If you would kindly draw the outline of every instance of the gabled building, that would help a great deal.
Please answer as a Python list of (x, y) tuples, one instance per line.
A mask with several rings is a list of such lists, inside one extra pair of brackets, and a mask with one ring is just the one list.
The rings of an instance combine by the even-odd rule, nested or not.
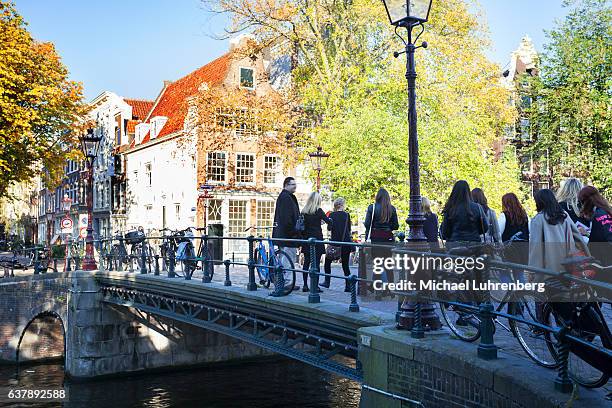
[(552, 179), (547, 152), (532, 152), (532, 147), (538, 136), (537, 129), (531, 121), (531, 111), (533, 102), (530, 88), (529, 77), (539, 75), (538, 63), (539, 57), (529, 36), (523, 37), (519, 46), (512, 54), (508, 69), (503, 74), (503, 83), (511, 92), (511, 104), (517, 109), (517, 120), (514, 126), (508, 128), (505, 135), (506, 144), (510, 146), (515, 150), (521, 166), (522, 180), (529, 188), (532, 193), (543, 188), (550, 188)]
[[(274, 134), (260, 131), (252, 120), (256, 113), (246, 108), (217, 106), (211, 118), (215, 126), (201, 126), (198, 97), (209, 91), (222, 89), (226, 92), (246, 91), (249, 96), (266, 96), (289, 84), (291, 64), (288, 58), (272, 58), (267, 49), (255, 55), (243, 52), (251, 38), (243, 36), (231, 41), (228, 52), (182, 78), (172, 82), (166, 81), (151, 110), (143, 122), (135, 125), (134, 141), (120, 149), (127, 162), (126, 170), (128, 187), (128, 227), (142, 226), (146, 230), (175, 229), (204, 224), (205, 208), (209, 235), (246, 236), (245, 229), (252, 225), (266, 226), (272, 224), (275, 198), (282, 188), (282, 179), (291, 174), (298, 180), (302, 196), (311, 191), (312, 185), (302, 179), (303, 165), (285, 166), (278, 151), (285, 152), (288, 147), (284, 139), (275, 147), (270, 141)], [(244, 244), (231, 243), (222, 250), (224, 256), (245, 257), (247, 252)], [(198, 187), (204, 184), (214, 185), (213, 198), (205, 202), (198, 202)]]

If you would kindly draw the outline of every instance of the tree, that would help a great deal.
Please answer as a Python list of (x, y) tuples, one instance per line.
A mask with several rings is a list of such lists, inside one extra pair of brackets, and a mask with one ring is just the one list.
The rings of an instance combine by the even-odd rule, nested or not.
[(52, 43), (36, 42), (26, 29), (26, 24), (11, 2), (0, 0), (0, 197), (7, 193), (9, 186), (17, 182), (30, 180), (34, 175), (38, 174), (43, 166), (46, 170), (43, 175), (52, 184), (57, 183), (61, 177), (67, 154), (74, 159), (79, 154), (73, 149), (76, 145), (77, 125), (85, 112), (85, 107), (82, 101), (82, 88), (80, 84), (68, 80), (68, 71), (62, 63)]
[(612, 172), (610, 166), (612, 151), (611, 115), (612, 59), (612, 8), (607, 0), (576, 0), (564, 2), (566, 7), (575, 6), (563, 21), (547, 34), (549, 41), (541, 58), (541, 71), (539, 76), (531, 79), (535, 102), (531, 108), (532, 122), (536, 126), (537, 142), (533, 148), (539, 151), (548, 150), (555, 181), (571, 175), (581, 177), (609, 194), (612, 190)]
[[(404, 60), (392, 58), (392, 51), (402, 48), (387, 20), (382, 4), (366, 0), (341, 1), (327, 0), (315, 1), (220, 0), (207, 2), (219, 11), (231, 13), (232, 23), (228, 33), (249, 30), (264, 41), (289, 45), (295, 56), (294, 89), (304, 109), (314, 115), (317, 121), (313, 143), (319, 143), (331, 155), (321, 179), (333, 189), (337, 195), (345, 196), (353, 209), (363, 209), (372, 199), (379, 187), (389, 188), (397, 207), (404, 211), (408, 208), (407, 100)], [(494, 149), (505, 125), (512, 122), (514, 113), (508, 103), (509, 95), (499, 82), (500, 68), (486, 59), (484, 52), (487, 46), (486, 29), (464, 0), (450, 0), (436, 3), (422, 38), (431, 46), (417, 53), (417, 88), (422, 192), (440, 205), (457, 179), (464, 178), (488, 192), (492, 207), (500, 208), (502, 193), (520, 190), (519, 171), (515, 158), (499, 157)]]

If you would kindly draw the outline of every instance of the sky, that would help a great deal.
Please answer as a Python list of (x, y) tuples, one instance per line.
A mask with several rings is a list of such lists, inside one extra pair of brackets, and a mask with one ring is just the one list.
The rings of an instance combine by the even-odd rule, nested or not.
[[(17, 10), (29, 24), (28, 28), (37, 40), (53, 42), (70, 72), (71, 79), (83, 82), (86, 100), (91, 100), (107, 89), (125, 97), (153, 100), (161, 89), (164, 80), (176, 80), (224, 53), (228, 48), (228, 41), (215, 39), (215, 35), (222, 33), (226, 22), (224, 17), (209, 14), (198, 0), (53, 0), (15, 0)], [(537, 50), (541, 51), (546, 39), (543, 31), (552, 28), (556, 19), (563, 19), (567, 10), (561, 6), (562, 0), (479, 0), (489, 27), (492, 44), (488, 56), (503, 67), (507, 64), (511, 52), (517, 48), (521, 38), (526, 34), (532, 38)]]

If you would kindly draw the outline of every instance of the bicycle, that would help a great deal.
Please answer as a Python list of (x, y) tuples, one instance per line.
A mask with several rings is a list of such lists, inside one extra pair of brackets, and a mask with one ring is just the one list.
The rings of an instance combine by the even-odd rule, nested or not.
[(176, 259), (181, 262), (182, 266), (183, 276), (191, 278), (196, 269), (201, 269), (208, 280), (212, 280), (214, 273), (214, 261), (210, 255), (210, 251), (207, 244), (205, 245), (204, 235), (201, 236), (198, 246), (197, 255), (193, 241), (194, 237), (190, 230), (201, 231), (205, 231), (205, 228), (189, 227), (175, 233), (178, 245), (176, 249)]
[[(260, 280), (260, 284), (266, 288), (269, 288), (272, 282), (276, 288), (282, 286), (280, 291), (279, 296), (285, 296), (294, 291), (296, 275), (294, 268), (294, 263), (287, 253), (277, 248), (275, 249), (269, 233), (276, 225), (266, 227), (259, 227), (251, 226), (243, 232), (262, 230), (268, 231), (266, 239), (267, 245), (263, 243), (263, 239), (258, 240), (253, 255), (255, 262), (258, 275)], [(280, 281), (281, 276), (275, 272), (281, 267), (282, 275), (282, 285)]]
[[(588, 302), (549, 302), (542, 303), (541, 317), (538, 321), (548, 326), (556, 328), (581, 340), (612, 351), (612, 334), (602, 310), (603, 302), (598, 301)], [(607, 355), (599, 354), (591, 348), (574, 340), (568, 339), (569, 347), (568, 375), (577, 383), (586, 388), (597, 388), (606, 384), (612, 376), (612, 359)], [(596, 291), (590, 286), (568, 281), (554, 280), (567, 290), (580, 291), (596, 300)], [(555, 337), (549, 331), (544, 334), (550, 355), (560, 365), (560, 355)], [(605, 267), (593, 262), (580, 265), (584, 269), (596, 270), (599, 274), (612, 272), (612, 266)]]

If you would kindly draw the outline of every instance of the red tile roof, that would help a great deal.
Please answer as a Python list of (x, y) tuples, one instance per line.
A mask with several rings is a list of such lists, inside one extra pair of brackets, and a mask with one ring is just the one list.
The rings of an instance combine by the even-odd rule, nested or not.
[(154, 101), (143, 100), (131, 99), (124, 98), (124, 101), (129, 104), (133, 108), (132, 113), (132, 119), (144, 120), (147, 116), (154, 104)]
[(141, 142), (141, 144), (143, 144), (149, 141), (150, 139), (150, 130), (143, 138)]
[(219, 85), (225, 78), (229, 68), (230, 54), (227, 53), (194, 71), (182, 78), (167, 85), (156, 102), (156, 105), (147, 117), (147, 119), (159, 116), (166, 116), (168, 120), (163, 127), (157, 137), (161, 137), (178, 131), (183, 128), (185, 118), (188, 108), (187, 103), (187, 99), (196, 94), (202, 83), (207, 83), (212, 86)]
[(135, 133), (135, 129), (136, 125), (142, 122), (141, 120), (128, 120), (126, 128), (126, 132), (129, 134)]

